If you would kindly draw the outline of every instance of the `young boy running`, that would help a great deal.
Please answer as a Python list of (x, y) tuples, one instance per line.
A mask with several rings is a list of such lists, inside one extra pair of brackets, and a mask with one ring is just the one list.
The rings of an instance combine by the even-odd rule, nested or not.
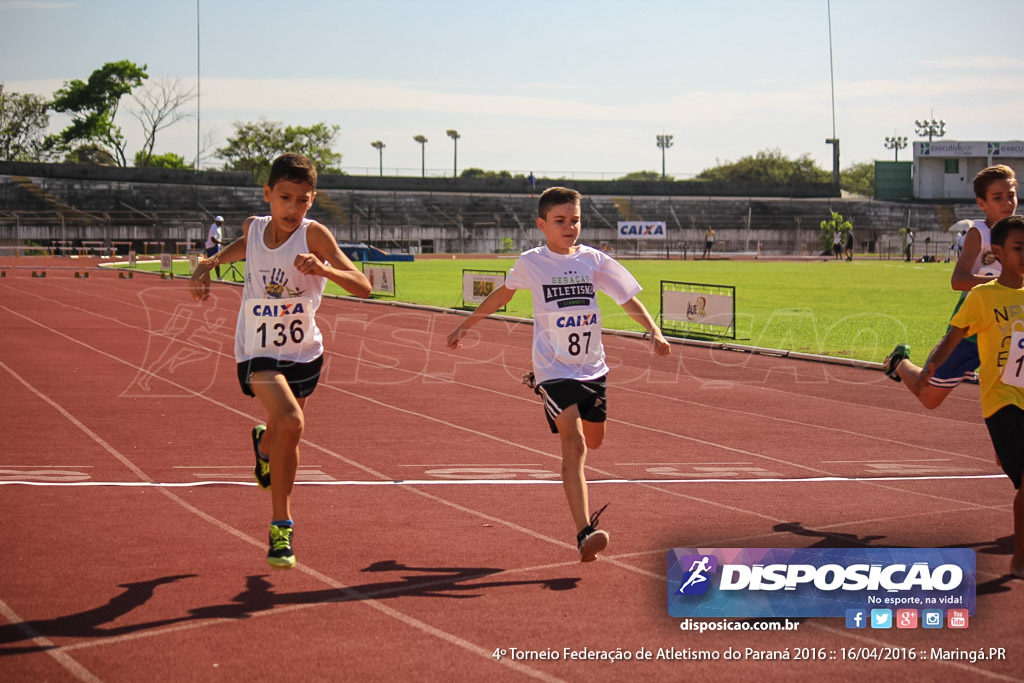
[[(1015, 213), (1017, 206), (1017, 181), (1013, 169), (1003, 164), (982, 169), (975, 177), (973, 183), (977, 204), (985, 214), (985, 220), (975, 220), (964, 239), (964, 246), (955, 266), (951, 279), (951, 288), (962, 293), (953, 313), (960, 308), (967, 294), (974, 286), (993, 280), (999, 273), (999, 264), (993, 255), (990, 243), (990, 228), (1000, 220)], [(955, 387), (965, 379), (972, 379), (980, 363), (976, 339), (972, 336), (964, 339), (932, 376), (922, 377), (922, 369), (909, 361), (910, 347), (901, 343), (883, 360), (884, 373), (897, 382), (902, 381), (927, 409), (937, 408)]]
[(923, 374), (926, 378), (948, 358), (967, 335), (976, 334), (981, 363), (980, 371), (982, 412), (997, 456), (997, 461), (1013, 483), (1016, 493), (1014, 500), (1014, 553), (1010, 566), (1011, 575), (1024, 579), (1024, 495), (1021, 491), (1022, 469), (1024, 465), (1024, 216), (1013, 216), (999, 221), (991, 231), (992, 250), (1001, 262), (1002, 270), (997, 279), (973, 288), (951, 320), (950, 329), (928, 357)]
[(193, 299), (206, 300), (210, 291), (210, 271), (219, 265), (245, 259), (246, 274), (236, 328), (235, 349), (238, 379), (244, 394), (256, 397), (267, 411), (267, 426), (259, 425), (252, 430), (256, 479), (261, 488), (271, 488), (272, 510), (267, 561), (274, 568), (292, 568), (296, 561), (292, 546), (293, 526), (290, 503), (299, 457), (298, 445), (305, 425), (304, 406), (318, 382), (323, 359), (323, 340), (314, 318), (328, 279), (357, 297), (369, 297), (371, 289), (369, 281), (340, 250), (336, 240), (326, 227), (305, 217), (314, 200), (317, 177), (315, 166), (301, 154), (283, 154), (273, 162), (263, 198), (270, 206), (270, 216), (248, 218), (242, 227), (242, 236), (212, 258), (201, 260), (189, 284)]
[(584, 468), (588, 448), (595, 449), (602, 444), (606, 428), (606, 377), (608, 372), (601, 337), (600, 313), (596, 298), (597, 290), (604, 291), (652, 336), (654, 353), (667, 356), (671, 348), (636, 295), (642, 288), (627, 270), (601, 251), (576, 244), (581, 228), (580, 194), (575, 190), (552, 186), (539, 197), (537, 224), (548, 244), (522, 253), (502, 286), (496, 289), (447, 338), (447, 345), (454, 350), (462, 346), (461, 338), (478, 322), (507, 304), (518, 289), (529, 289), (532, 295), (534, 318), (532, 357), (534, 389), (543, 399), (546, 419), (552, 432), (558, 434), (561, 443), (563, 487), (577, 531), (576, 541), (582, 563), (593, 561), (609, 542), (608, 533), (595, 527), (602, 508), (591, 517)]

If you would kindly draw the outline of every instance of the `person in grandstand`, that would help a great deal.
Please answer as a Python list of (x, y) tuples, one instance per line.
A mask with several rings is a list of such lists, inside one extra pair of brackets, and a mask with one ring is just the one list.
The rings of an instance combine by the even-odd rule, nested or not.
[(317, 386), (323, 361), (323, 337), (314, 318), (328, 279), (357, 297), (368, 298), (372, 290), (368, 280), (343, 253), (328, 228), (305, 217), (316, 195), (317, 170), (311, 161), (298, 153), (281, 154), (272, 164), (263, 199), (270, 205), (270, 215), (246, 219), (240, 237), (217, 254), (200, 262), (189, 284), (192, 297), (199, 302), (209, 296), (211, 284), (209, 272), (220, 264), (246, 260), (246, 275), (236, 327), (235, 348), (238, 380), (244, 394), (258, 399), (267, 412), (267, 424), (254, 427), (251, 434), (255, 463), (254, 477), (261, 488), (271, 488), (272, 513), (267, 561), (274, 568), (292, 568), (295, 564), (291, 499), (299, 458), (298, 446), (305, 426), (304, 405)]
[(608, 532), (596, 529), (598, 518), (607, 505), (590, 516), (584, 467), (588, 450), (601, 447), (606, 431), (606, 386), (608, 369), (601, 337), (601, 317), (596, 298), (597, 291), (604, 291), (647, 331), (657, 355), (668, 355), (671, 347), (637, 296), (642, 288), (626, 269), (600, 250), (576, 244), (581, 228), (581, 195), (573, 189), (552, 186), (539, 197), (537, 224), (547, 244), (522, 253), (502, 286), (498, 287), (447, 338), (447, 345), (454, 350), (462, 346), (461, 339), (474, 325), (507, 304), (519, 289), (528, 289), (532, 295), (534, 319), (532, 368), (523, 380), (540, 395), (549, 429), (560, 437), (562, 457), (562, 484), (576, 529), (576, 542), (581, 562), (592, 562), (609, 543)]

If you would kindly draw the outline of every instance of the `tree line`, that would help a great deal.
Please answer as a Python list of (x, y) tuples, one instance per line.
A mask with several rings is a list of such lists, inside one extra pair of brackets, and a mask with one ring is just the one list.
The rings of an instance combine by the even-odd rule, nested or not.
[[(190, 106), (197, 99), (197, 91), (179, 79), (158, 79), (150, 82), (146, 66), (123, 60), (102, 65), (84, 81), (76, 79), (65, 83), (50, 99), (37, 95), (11, 92), (0, 82), (0, 161), (34, 161), (129, 166), (126, 137), (116, 119), (123, 99), (131, 99), (126, 111), (141, 124), (143, 143), (130, 159), (135, 167), (197, 168), (201, 162), (213, 156), (224, 161), (223, 170), (248, 172), (258, 182), (266, 178), (272, 159), (284, 152), (302, 152), (324, 173), (340, 173), (341, 154), (332, 149), (341, 127), (321, 121), (309, 126), (288, 126), (276, 121), (234, 122), (234, 133), (227, 138), (225, 147), (215, 148), (208, 134), (190, 160), (176, 153), (154, 154), (157, 134), (175, 123), (196, 117)], [(791, 184), (831, 183), (831, 173), (821, 168), (806, 154), (790, 160), (777, 149), (767, 149), (733, 162), (721, 163), (698, 174), (696, 180)], [(873, 196), (874, 166), (871, 162), (854, 165), (840, 172), (843, 190)], [(50, 111), (68, 115), (71, 122), (58, 133), (48, 134)], [(460, 177), (514, 177), (507, 171), (485, 171), (473, 168), (464, 170)], [(625, 175), (622, 180), (663, 181), (662, 176), (654, 171), (640, 171)]]

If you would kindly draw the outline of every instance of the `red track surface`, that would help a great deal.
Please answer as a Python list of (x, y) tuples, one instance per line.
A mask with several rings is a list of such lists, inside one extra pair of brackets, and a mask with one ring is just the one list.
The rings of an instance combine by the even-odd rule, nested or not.
[[(3, 486), (4, 568), (0, 576), (0, 676), (5, 680), (482, 680), (738, 679), (787, 681), (815, 676), (868, 680), (1021, 680), (1024, 669), (1024, 582), (1008, 579), (1013, 487), (998, 473), (972, 385), (959, 388), (939, 411), (926, 412), (903, 389), (874, 371), (678, 346), (668, 359), (653, 358), (639, 341), (607, 336), (611, 372), (609, 438), (588, 460), (592, 509), (611, 502), (601, 521), (613, 541), (599, 563), (578, 564), (571, 521), (558, 481), (560, 454), (535, 397), (516, 382), (529, 357), (530, 327), (490, 320), (478, 326), (483, 338), (456, 355), (443, 348), (443, 337), (458, 321), (452, 316), (370, 304), (326, 300), (318, 317), (326, 326), (329, 370), (310, 403), (295, 503), (297, 570), (272, 573), (264, 561), (270, 495), (251, 485), (249, 431), (263, 411), (237, 389), (231, 348), (239, 290), (223, 285), (206, 305), (191, 303), (184, 281), (122, 280), (96, 272), (86, 281), (61, 272), (35, 280), (22, 271), (0, 280), (0, 410), (3, 417), (0, 480), (26, 482)], [(961, 546), (978, 550), (978, 609), (966, 631), (852, 631), (839, 619), (804, 619), (796, 632), (683, 632), (665, 610), (666, 551), (674, 547)], [(823, 648), (837, 655), (824, 661), (525, 661), (491, 657), (495, 650), (718, 650)], [(842, 661), (841, 647), (1007, 648), (1005, 661)], [(68, 481), (168, 485), (156, 486), (53, 486)], [(851, 480), (808, 482), (823, 475)]]

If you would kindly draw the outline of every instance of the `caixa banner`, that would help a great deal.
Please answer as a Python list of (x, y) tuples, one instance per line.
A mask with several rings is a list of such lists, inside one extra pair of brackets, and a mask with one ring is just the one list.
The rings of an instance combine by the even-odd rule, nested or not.
[(666, 223), (662, 221), (653, 222), (649, 221), (618, 221), (618, 239), (666, 239)]
[(804, 617), (844, 617), (847, 609), (904, 608), (960, 608), (974, 615), (976, 596), (976, 559), (974, 550), (955, 548), (824, 548), (776, 549), (754, 548), (675, 548), (668, 552), (667, 587), (668, 613), (674, 617), (738, 617), (761, 618)]

